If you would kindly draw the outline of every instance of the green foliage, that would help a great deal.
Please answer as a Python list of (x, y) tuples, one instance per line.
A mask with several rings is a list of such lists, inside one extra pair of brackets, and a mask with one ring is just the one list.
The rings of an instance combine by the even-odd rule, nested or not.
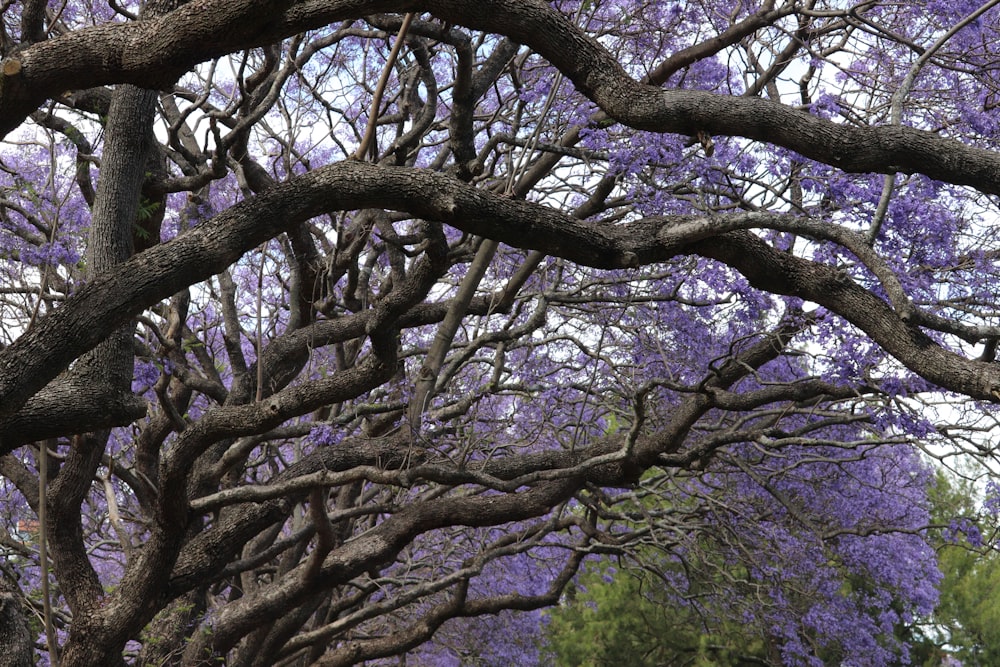
[[(947, 530), (938, 540), (939, 567), (944, 575), (940, 588), (940, 602), (932, 619), (915, 631), (914, 662), (925, 667), (937, 667), (947, 655), (959, 659), (965, 667), (988, 667), (1000, 665), (1000, 606), (997, 602), (1000, 591), (1000, 555), (996, 550), (996, 518), (981, 517), (972, 522), (987, 539), (984, 547), (974, 547), (961, 535), (952, 538)], [(956, 517), (975, 518), (977, 494), (969, 482), (950, 478), (940, 473), (931, 495), (935, 523), (948, 526)]]
[(579, 579), (577, 585), (568, 591), (562, 604), (548, 613), (545, 641), (554, 663), (560, 667), (608, 667), (622, 665), (638, 667), (670, 667), (683, 665), (697, 667), (739, 667), (770, 664), (764, 659), (765, 647), (761, 638), (733, 625), (708, 630), (694, 608), (671, 603), (653, 576), (636, 570), (618, 571), (606, 560), (589, 566)]
[(1000, 591), (1000, 563), (995, 552), (982, 555), (957, 545), (943, 547), (941, 554), (941, 568), (946, 577), (942, 588), (942, 601), (937, 615), (941, 623), (947, 623), (950, 639), (949, 644), (955, 647), (954, 655), (960, 659), (966, 667), (1000, 665), (1000, 606), (997, 602)]
[[(139, 203), (139, 209), (137, 215), (137, 219), (141, 222), (149, 220), (156, 214), (160, 207), (160, 202), (150, 200), (142, 196)], [(145, 234), (144, 238), (150, 236), (148, 231), (137, 226), (140, 231)]]

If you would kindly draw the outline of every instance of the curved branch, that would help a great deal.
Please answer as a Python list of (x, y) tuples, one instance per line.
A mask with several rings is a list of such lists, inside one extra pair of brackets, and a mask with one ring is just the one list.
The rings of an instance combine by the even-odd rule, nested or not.
[[(860, 287), (839, 270), (776, 251), (761, 240), (741, 231), (718, 233), (733, 224), (725, 217), (677, 216), (650, 218), (614, 227), (582, 222), (545, 206), (484, 192), (446, 175), (398, 167), (378, 166), (351, 161), (318, 169), (237, 204), (207, 223), (138, 255), (90, 283), (0, 353), (0, 415), (10, 415), (80, 355), (95, 346), (117, 327), (149, 306), (220, 271), (250, 249), (309, 218), (334, 210), (350, 210), (375, 206), (405, 211), (422, 218), (444, 222), (464, 231), (599, 268), (624, 268), (664, 261), (679, 255), (694, 253), (721, 260), (746, 275), (757, 288), (818, 302), (856, 325), (908, 367), (938, 385), (976, 398), (995, 400), (994, 391), (1000, 389), (1000, 366), (970, 360), (943, 349), (871, 292)], [(696, 222), (690, 235), (670, 234), (670, 226)], [(0, 441), (0, 454), (11, 449)]]
[(6, 134), (44, 101), (65, 91), (125, 81), (148, 87), (169, 85), (188, 69), (207, 59), (251, 47), (266, 45), (307, 29), (378, 12), (425, 11), (452, 23), (516, 38), (545, 57), (612, 118), (636, 129), (668, 133), (738, 136), (781, 146), (848, 172), (921, 173), (939, 180), (971, 186), (987, 194), (1000, 194), (1000, 155), (928, 132), (900, 126), (856, 127), (832, 122), (769, 100), (730, 96), (695, 90), (666, 90), (634, 81), (608, 51), (543, 0), (379, 0), (311, 0), (299, 3), (276, 0), (196, 0), (154, 21), (96, 26), (36, 44), (18, 54), (19, 72), (0, 78), (0, 133)]

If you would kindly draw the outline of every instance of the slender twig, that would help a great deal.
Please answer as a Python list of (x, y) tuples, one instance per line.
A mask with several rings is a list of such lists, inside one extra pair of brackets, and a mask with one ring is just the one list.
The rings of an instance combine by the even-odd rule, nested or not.
[(59, 662), (58, 647), (54, 626), (52, 620), (52, 612), (49, 585), (49, 576), (46, 529), (47, 521), (47, 501), (48, 457), (47, 457), (49, 441), (40, 442), (38, 459), (39, 473), (39, 502), (37, 511), (39, 522), (39, 556), (41, 575), (41, 588), (43, 608), (43, 616), (51, 666), (58, 667)]
[(263, 342), (263, 301), (264, 279), (264, 266), (266, 259), (266, 251), (267, 245), (266, 243), (261, 246), (261, 255), (257, 278), (256, 313), (256, 338), (257, 354), (256, 365), (257, 377), (256, 402), (261, 402), (263, 398), (264, 371), (263, 358), (264, 347)]
[[(58, 649), (52, 618), (52, 611), (49, 587), (49, 572), (47, 550), (47, 515), (48, 441), (42, 441), (39, 447), (38, 465), (39, 469), (38, 490), (39, 555), (43, 610), (43, 618), (50, 657), (50, 664), (54, 667), (58, 667), (59, 662)], [(50, 276), (51, 262), (46, 262), (43, 267), (39, 291), (39, 297), (36, 302), (27, 327), (29, 331), (37, 320)], [(50, 248), (55, 242), (59, 219), (57, 215), (53, 222), (49, 238)]]
[(366, 130), (360, 145), (351, 158), (355, 160), (362, 160), (372, 144), (379, 113), (379, 109), (384, 92), (387, 85), (389, 76), (394, 66), (400, 50), (415, 14), (411, 12), (406, 14), (398, 33), (397, 38), (391, 50), (379, 81), (375, 90)]

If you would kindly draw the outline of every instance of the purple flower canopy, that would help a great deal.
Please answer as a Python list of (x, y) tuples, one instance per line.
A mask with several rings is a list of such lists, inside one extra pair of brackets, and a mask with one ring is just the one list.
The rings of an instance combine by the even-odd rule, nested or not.
[(1000, 491), (984, 479), (982, 509), (942, 520), (930, 494), (938, 472), (993, 460), (1000, 388), (997, 225), (1000, 10), (986, 2), (701, 2), (433, 0), (420, 4), (280, 3), (265, 8), (238, 0), (107, 5), (73, 1), (55, 11), (27, 2), (5, 10), (0, 71), (0, 385), (0, 517), (6, 528), (0, 586), (41, 608), (44, 631), (23, 607), (8, 622), (23, 663), (58, 664), (543, 664), (551, 659), (548, 613), (592, 572), (654, 574), (660, 604), (698, 617), (707, 633), (736, 623), (759, 639), (763, 658), (784, 665), (892, 665), (909, 662), (911, 629), (934, 615), (941, 579), (935, 546), (951, 542), (991, 550)]

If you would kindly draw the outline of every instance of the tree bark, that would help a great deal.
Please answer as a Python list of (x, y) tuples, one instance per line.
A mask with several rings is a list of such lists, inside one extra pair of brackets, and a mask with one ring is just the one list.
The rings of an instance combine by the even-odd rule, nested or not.
[[(105, 129), (106, 140), (89, 235), (87, 253), (87, 269), (90, 279), (99, 276), (118, 266), (133, 254), (133, 227), (138, 217), (141, 189), (153, 139), (152, 129), (157, 92), (125, 84), (118, 87), (113, 95)], [(80, 360), (80, 375), (104, 385), (114, 393), (130, 393), (134, 356), (132, 345), (133, 325), (129, 323), (117, 329)]]
[(16, 583), (4, 568), (0, 568), (0, 648), (0, 667), (30, 667), (33, 663), (33, 652), (32, 641), (25, 615), (25, 609), (21, 599), (22, 595)]

